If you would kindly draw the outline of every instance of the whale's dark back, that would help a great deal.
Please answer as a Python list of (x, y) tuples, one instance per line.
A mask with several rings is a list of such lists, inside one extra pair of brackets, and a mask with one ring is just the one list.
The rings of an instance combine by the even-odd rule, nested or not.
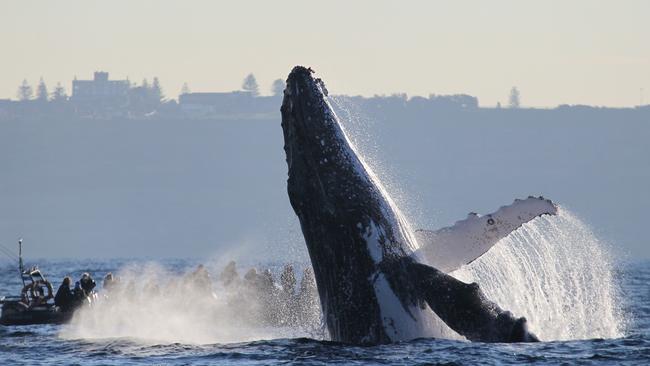
[[(311, 260), (327, 325), (333, 340), (354, 343), (384, 343), (390, 341), (382, 324), (380, 309), (370, 277), (376, 272), (376, 264), (369, 252), (363, 229), (373, 220), (390, 227), (390, 220), (380, 214), (385, 203), (357, 157), (347, 143), (334, 114), (324, 98), (324, 85), (312, 77), (310, 70), (297, 66), (288, 77), (284, 100), (281, 110), (287, 160), (289, 170), (288, 191), (291, 204), (299, 219)], [(395, 240), (387, 235), (386, 240)]]

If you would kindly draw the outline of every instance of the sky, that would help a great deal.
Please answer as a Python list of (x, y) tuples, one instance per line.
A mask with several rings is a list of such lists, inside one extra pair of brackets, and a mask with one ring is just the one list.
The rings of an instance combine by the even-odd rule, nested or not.
[(510, 88), (518, 86), (523, 106), (551, 107), (561, 104), (584, 104), (604, 106), (635, 106), (650, 99), (650, 0), (612, 1), (532, 1), (510, 0), (478, 1), (201, 1), (123, 0), (101, 1), (0, 1), (0, 44), (2, 48), (2, 67), (0, 71), (0, 98), (15, 98), (18, 85), (26, 78), (34, 86), (42, 76), (51, 89), (59, 81), (70, 92), (72, 78), (90, 79), (95, 70), (109, 71), (112, 79), (126, 79), (139, 83), (145, 78), (159, 77), (168, 97), (175, 98), (186, 81), (192, 91), (227, 91), (239, 89), (244, 76), (251, 72), (256, 75), (263, 94), (268, 94), (272, 80), (286, 77), (292, 66), (298, 64), (311, 66), (326, 78), (331, 93), (369, 96), (401, 92), (416, 95), (467, 93), (478, 97), (482, 106), (506, 104)]

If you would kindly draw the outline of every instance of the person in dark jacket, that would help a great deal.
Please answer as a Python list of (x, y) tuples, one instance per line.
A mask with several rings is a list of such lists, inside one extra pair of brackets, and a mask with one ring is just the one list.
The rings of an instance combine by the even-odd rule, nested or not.
[(71, 277), (66, 276), (58, 289), (54, 299), (55, 305), (59, 307), (64, 313), (73, 309), (75, 300), (75, 295), (70, 287), (71, 283)]

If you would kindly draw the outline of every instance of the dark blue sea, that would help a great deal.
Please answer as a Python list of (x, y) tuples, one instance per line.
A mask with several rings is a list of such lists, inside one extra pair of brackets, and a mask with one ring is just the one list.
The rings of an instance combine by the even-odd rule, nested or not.
[[(603, 364), (650, 365), (650, 261), (631, 264), (615, 264), (614, 277), (619, 287), (621, 311), (625, 320), (623, 336), (611, 339), (598, 338), (563, 341), (549, 341), (532, 344), (489, 344), (437, 339), (420, 339), (401, 343), (371, 347), (356, 347), (310, 338), (307, 331), (284, 326), (280, 331), (228, 326), (225, 330), (219, 328), (225, 320), (218, 315), (193, 319), (187, 324), (171, 324), (177, 317), (173, 314), (164, 314), (172, 320), (135, 316), (135, 324), (112, 324), (111, 320), (119, 317), (107, 311), (96, 318), (89, 317), (67, 325), (0, 326), (0, 364), (5, 365), (212, 365), (258, 365), (281, 364), (322, 365), (328, 364), (381, 365), (494, 365), (527, 363), (551, 365), (572, 364), (586, 365)], [(90, 272), (98, 281), (101, 293), (101, 278), (108, 272), (118, 272), (130, 267), (136, 273), (143, 268), (152, 266), (148, 262), (127, 260), (76, 261), (40, 261), (40, 267), (56, 287), (65, 274), (77, 279), (84, 272)], [(0, 267), (0, 295), (12, 295), (20, 291), (20, 283), (15, 264), (4, 261)], [(157, 271), (180, 274), (194, 268), (198, 262), (194, 260), (170, 260), (157, 262)], [(205, 333), (205, 329), (214, 330), (213, 339), (228, 339), (229, 334), (234, 334), (229, 341), (205, 342), (206, 338), (194, 333)], [(188, 307), (176, 309), (180, 314), (194, 311), (190, 302)], [(166, 326), (179, 327), (175, 334), (165, 334)], [(146, 310), (155, 313), (156, 303)], [(208, 268), (217, 273), (221, 268)]]

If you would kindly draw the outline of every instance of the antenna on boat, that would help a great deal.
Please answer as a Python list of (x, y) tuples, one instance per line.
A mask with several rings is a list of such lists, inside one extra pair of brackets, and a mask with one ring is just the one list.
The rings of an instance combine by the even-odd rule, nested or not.
[(19, 247), (19, 269), (22, 276), (24, 269), (24, 268), (22, 256), (22, 244), (23, 240), (21, 237), (18, 241)]

